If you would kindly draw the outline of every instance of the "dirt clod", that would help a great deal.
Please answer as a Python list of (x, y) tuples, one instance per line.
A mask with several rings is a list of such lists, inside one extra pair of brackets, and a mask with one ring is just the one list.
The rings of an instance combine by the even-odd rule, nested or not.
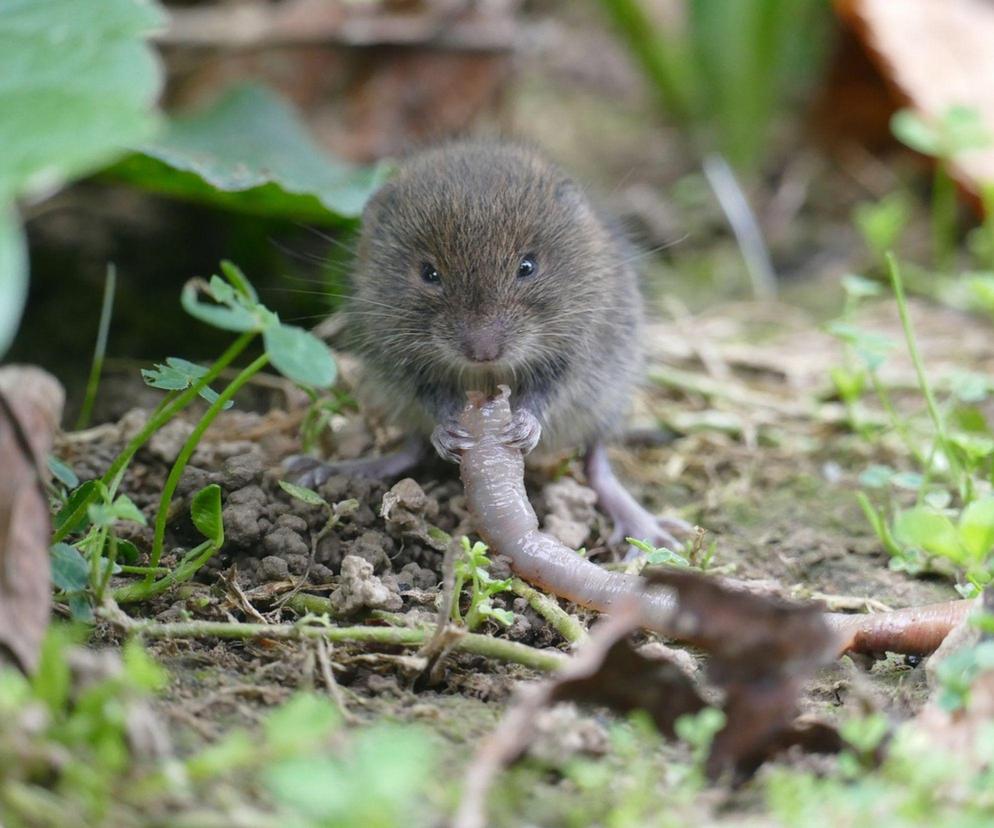
[(402, 606), (402, 601), (398, 592), (392, 590), (379, 578), (374, 575), (373, 566), (366, 560), (354, 555), (347, 555), (343, 561), (339, 584), (330, 597), (331, 604), (336, 613), (344, 616), (368, 609), (399, 610)]
[(543, 525), (544, 530), (555, 537), (566, 546), (576, 549), (583, 545), (596, 518), (595, 504), (598, 497), (593, 490), (580, 484), (572, 478), (564, 477), (559, 480), (548, 484), (543, 489), (543, 494), (548, 510)]

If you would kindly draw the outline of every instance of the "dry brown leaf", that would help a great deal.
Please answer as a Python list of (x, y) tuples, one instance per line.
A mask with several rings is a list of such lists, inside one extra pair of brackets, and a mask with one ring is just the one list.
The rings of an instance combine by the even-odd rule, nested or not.
[[(920, 114), (930, 121), (939, 122), (952, 107), (966, 107), (977, 111), (989, 131), (994, 134), (994, 14), (994, 4), (982, 0), (836, 0), (836, 8), (854, 27), (888, 79)], [(960, 184), (976, 195), (984, 183), (994, 182), (994, 147), (962, 153), (956, 160), (954, 173)]]
[(35, 668), (41, 642), (47, 628), (51, 606), (51, 580), (48, 548), (51, 534), (49, 503), (40, 476), (45, 474), (45, 459), (51, 447), (64, 405), (64, 390), (55, 378), (38, 367), (12, 365), (0, 369), (0, 529), (0, 662), (6, 657), (28, 672)]

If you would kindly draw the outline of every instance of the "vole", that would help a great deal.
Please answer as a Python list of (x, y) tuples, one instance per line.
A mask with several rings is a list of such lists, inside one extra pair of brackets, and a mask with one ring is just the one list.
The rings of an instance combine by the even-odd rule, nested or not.
[(615, 524), (612, 542), (630, 536), (658, 545), (674, 545), (672, 531), (688, 529), (684, 522), (657, 518), (642, 508), (613, 475), (603, 443), (618, 433), (642, 372), (641, 330), (644, 311), (638, 276), (623, 242), (603, 221), (578, 185), (535, 150), (512, 143), (469, 141), (442, 145), (411, 158), (370, 200), (364, 211), (351, 292), (345, 310), (353, 344), (362, 364), (359, 399), (402, 427), (411, 437), (400, 452), (350, 464), (324, 465), (301, 459), (292, 468), (311, 486), (338, 472), (395, 477), (420, 460), (429, 441), (443, 458), (455, 461), (468, 436), (455, 423), (469, 390), (492, 392), (501, 383), (511, 387), (514, 419), (505, 437), (527, 453), (533, 449), (582, 448), (589, 483)]

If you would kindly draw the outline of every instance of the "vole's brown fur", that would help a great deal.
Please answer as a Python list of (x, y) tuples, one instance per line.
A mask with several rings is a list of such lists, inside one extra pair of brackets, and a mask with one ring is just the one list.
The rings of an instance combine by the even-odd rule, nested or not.
[(672, 533), (688, 531), (686, 522), (653, 516), (632, 497), (614, 475), (602, 441), (617, 431), (642, 371), (641, 334), (643, 307), (637, 276), (622, 242), (600, 219), (576, 183), (528, 147), (489, 142), (466, 142), (442, 146), (414, 158), (373, 197), (366, 209), (347, 315), (355, 349), (362, 359), (359, 392), (365, 403), (404, 428), (411, 437), (400, 450), (381, 457), (327, 464), (308, 457), (292, 458), (288, 467), (304, 485), (318, 485), (333, 473), (396, 477), (422, 458), (427, 434), (441, 456), (457, 461), (472, 442), (456, 421), (469, 390), (492, 391), (501, 383), (511, 388), (512, 424), (501, 436), (505, 444), (527, 452), (537, 444), (548, 449), (570, 447), (584, 450), (587, 481), (614, 522), (613, 542), (629, 536), (676, 549), (679, 543)]
[[(489, 390), (504, 382), (513, 389), (512, 405), (529, 410), (542, 426), (542, 448), (587, 447), (617, 431), (641, 372), (640, 328), (644, 312), (636, 275), (620, 242), (601, 220), (576, 183), (530, 148), (493, 142), (468, 142), (445, 145), (413, 158), (373, 197), (365, 211), (352, 293), (346, 309), (356, 349), (364, 364), (360, 393), (366, 402), (408, 430), (427, 434), (438, 424), (450, 421), (464, 404), (466, 389)], [(476, 363), (466, 356), (466, 340), (482, 329), (498, 339), (502, 353), (497, 360)], [(518, 277), (519, 264), (526, 255), (535, 261), (534, 275)], [(422, 274), (428, 264), (438, 274), (437, 282), (427, 283)]]

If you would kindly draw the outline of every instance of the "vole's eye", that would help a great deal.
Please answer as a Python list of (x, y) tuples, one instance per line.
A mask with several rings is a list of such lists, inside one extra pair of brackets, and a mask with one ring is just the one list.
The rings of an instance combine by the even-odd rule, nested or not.
[(427, 283), (435, 284), (440, 282), (441, 276), (437, 269), (431, 263), (425, 262), (421, 264), (420, 273), (422, 280)]
[(537, 265), (533, 255), (528, 255), (523, 257), (518, 266), (517, 272), (517, 276), (520, 280), (534, 275), (537, 270)]

